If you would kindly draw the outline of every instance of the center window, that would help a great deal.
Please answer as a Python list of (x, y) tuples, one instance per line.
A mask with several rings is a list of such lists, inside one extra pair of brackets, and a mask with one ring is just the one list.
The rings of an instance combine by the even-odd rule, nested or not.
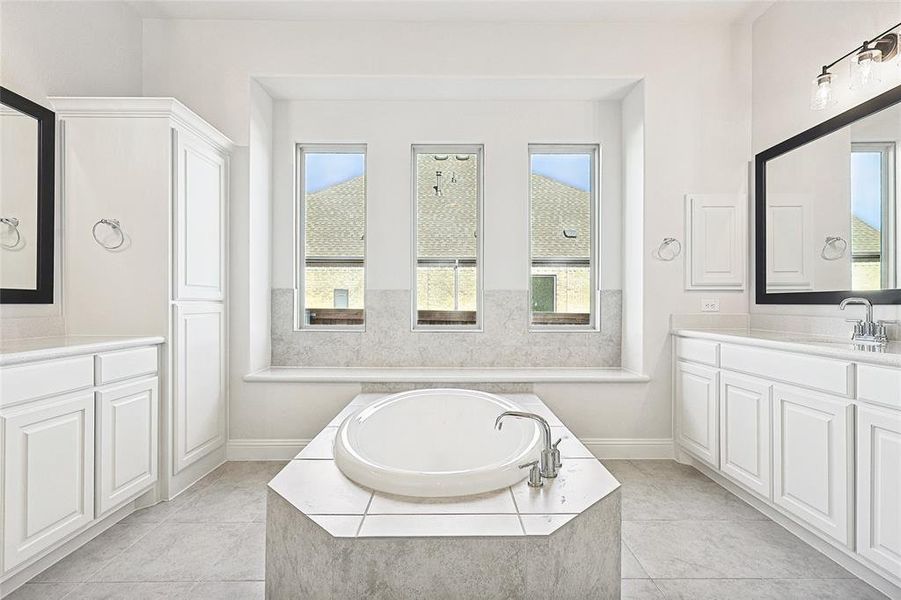
[(470, 145), (415, 145), (413, 149), (415, 237), (415, 276), (413, 300), (414, 306), (414, 329), (478, 329), (480, 325), (481, 287), (480, 283), (482, 164), (482, 147)]

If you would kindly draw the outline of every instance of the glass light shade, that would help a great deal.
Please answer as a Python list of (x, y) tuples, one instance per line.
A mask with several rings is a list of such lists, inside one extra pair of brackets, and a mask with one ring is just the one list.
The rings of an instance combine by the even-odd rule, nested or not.
[(811, 102), (811, 110), (822, 110), (837, 103), (834, 92), (834, 74), (825, 72), (814, 79), (812, 83)]
[(882, 78), (881, 67), (882, 54), (881, 50), (874, 48), (865, 48), (853, 56), (850, 63), (851, 75), (851, 90), (867, 90), (881, 83)]

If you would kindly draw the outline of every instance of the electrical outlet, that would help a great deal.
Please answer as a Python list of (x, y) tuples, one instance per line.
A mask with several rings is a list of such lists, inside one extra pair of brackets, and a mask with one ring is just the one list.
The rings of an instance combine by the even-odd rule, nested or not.
[(720, 303), (718, 298), (707, 298), (701, 300), (701, 308), (702, 312), (719, 312), (720, 308)]

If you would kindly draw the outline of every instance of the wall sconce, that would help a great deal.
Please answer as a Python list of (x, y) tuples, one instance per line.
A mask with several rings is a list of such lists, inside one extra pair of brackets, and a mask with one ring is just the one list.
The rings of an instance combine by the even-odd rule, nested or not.
[(831, 63), (823, 66), (820, 74), (813, 80), (810, 105), (812, 110), (822, 110), (836, 103), (834, 91), (837, 78), (831, 69), (840, 62), (850, 57), (850, 89), (855, 90), (868, 90), (878, 85), (882, 80), (882, 70), (886, 63), (899, 54), (899, 45), (901, 45), (901, 36), (893, 31), (901, 27), (900, 22), (880, 34), (856, 47)]

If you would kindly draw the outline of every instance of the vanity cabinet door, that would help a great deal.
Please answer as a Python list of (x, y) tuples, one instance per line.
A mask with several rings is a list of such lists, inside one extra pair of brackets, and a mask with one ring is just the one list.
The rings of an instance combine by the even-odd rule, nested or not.
[(92, 521), (94, 514), (94, 398), (92, 392), (83, 392), (30, 404), (2, 413), (3, 446), (3, 570), (8, 571), (63, 539)]
[(175, 251), (174, 288), (175, 300), (222, 300), (224, 296), (225, 266), (225, 254), (226, 158), (206, 143), (184, 131), (175, 131), (176, 142), (175, 173)]
[(857, 551), (862, 557), (894, 574), (901, 574), (901, 411), (859, 405), (857, 415)]
[(713, 368), (679, 361), (676, 365), (676, 379), (675, 384), (676, 398), (677, 440), (682, 447), (701, 460), (718, 469), (719, 464), (718, 437), (718, 371)]
[(174, 405), (173, 409), (174, 443), (173, 469), (176, 474), (225, 443), (225, 412), (226, 404), (225, 381), (225, 335), (224, 306), (219, 303), (205, 302), (179, 304), (174, 307)]
[(158, 476), (158, 416), (159, 406), (158, 379), (154, 377), (105, 388), (97, 392), (97, 460), (96, 507), (98, 516), (105, 514), (146, 489), (156, 481)]
[(776, 385), (774, 389), (774, 502), (807, 524), (847, 546), (851, 546), (852, 517), (853, 451), (852, 406), (849, 400), (820, 393)]
[(771, 481), (771, 400), (772, 384), (759, 379), (723, 372), (721, 376), (720, 399), (720, 462), (722, 472), (742, 486), (768, 500), (772, 498)]

